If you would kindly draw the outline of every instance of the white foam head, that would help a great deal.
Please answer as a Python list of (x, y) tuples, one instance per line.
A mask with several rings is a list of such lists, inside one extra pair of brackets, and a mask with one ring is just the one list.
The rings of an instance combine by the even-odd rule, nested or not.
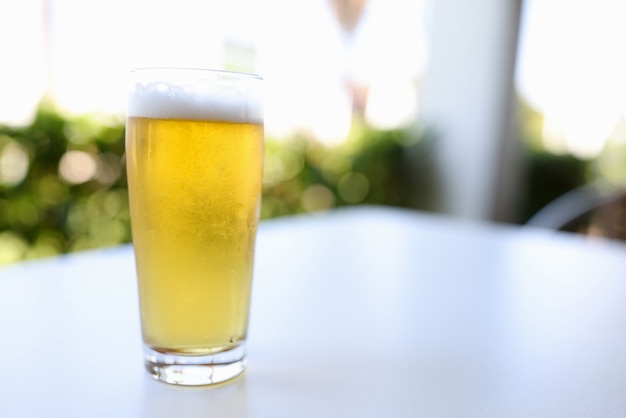
[(218, 71), (202, 70), (143, 69), (133, 72), (134, 77), (129, 96), (127, 115), (131, 117), (141, 117), (171, 119), (209, 120), (252, 123), (263, 123), (263, 109), (261, 97), (261, 79), (256, 76)]

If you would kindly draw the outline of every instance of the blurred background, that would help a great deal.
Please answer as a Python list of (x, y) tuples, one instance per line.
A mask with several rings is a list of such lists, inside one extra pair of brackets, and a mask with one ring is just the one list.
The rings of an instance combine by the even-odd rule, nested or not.
[[(602, 198), (618, 196), (626, 186), (626, 55), (621, 53), (626, 33), (626, 3), (619, 0), (324, 0), (149, 1), (145, 0), (27, 0), (0, 4), (0, 264), (131, 242), (124, 160), (124, 115), (128, 69), (153, 65), (207, 67), (258, 73), (265, 78), (266, 155), (262, 215), (264, 219), (358, 204), (378, 204), (411, 208), (484, 221), (520, 224), (544, 222), (546, 206), (564, 194), (584, 190)], [(613, 209), (614, 221), (606, 225), (590, 218), (571, 230), (620, 238), (625, 231), (623, 205)]]

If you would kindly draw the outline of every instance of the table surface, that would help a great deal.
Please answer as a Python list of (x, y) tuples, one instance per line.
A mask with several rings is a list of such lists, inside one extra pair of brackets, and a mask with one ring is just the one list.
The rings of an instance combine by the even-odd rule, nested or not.
[(133, 254), (131, 245), (14, 265), (0, 269), (0, 371), (0, 417), (207, 417), (330, 417), (407, 416), (518, 417), (626, 416), (626, 244), (536, 229), (480, 223), (403, 210), (375, 207), (359, 207), (320, 214), (279, 219), (262, 223), (259, 231), (249, 341), (249, 368), (242, 378), (215, 388), (180, 388), (153, 381), (143, 370)]

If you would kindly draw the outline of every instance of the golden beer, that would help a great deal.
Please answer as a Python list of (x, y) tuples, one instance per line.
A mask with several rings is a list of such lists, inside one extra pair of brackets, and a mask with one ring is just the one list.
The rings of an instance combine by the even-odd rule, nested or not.
[[(223, 106), (207, 101), (208, 111), (185, 96), (182, 101), (170, 103), (167, 95), (160, 95), (156, 86), (147, 97), (144, 113), (141, 105), (132, 107), (127, 119), (126, 148), (132, 226), (138, 282), (142, 330), (148, 369), (157, 379), (180, 384), (207, 384), (226, 380), (241, 372), (245, 366), (245, 352), (243, 348), (247, 334), (256, 233), (260, 206), (263, 157), (263, 126), (258, 117), (238, 116), (238, 107), (224, 100)], [(238, 362), (237, 366), (220, 378), (213, 369), (221, 365), (226, 367)], [(191, 382), (183, 375), (190, 367), (196, 367), (191, 372)], [(154, 108), (154, 100), (163, 100), (162, 104)]]
[(130, 193), (144, 341), (158, 351), (200, 354), (207, 354), (232, 348), (246, 338), (254, 247), (260, 198), (263, 142), (263, 127), (257, 124), (183, 120), (170, 120), (130, 117), (128, 125), (128, 175), (131, 186)]

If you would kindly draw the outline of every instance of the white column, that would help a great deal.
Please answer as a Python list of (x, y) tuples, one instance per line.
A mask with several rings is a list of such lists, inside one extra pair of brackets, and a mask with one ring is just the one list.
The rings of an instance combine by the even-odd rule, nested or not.
[(516, 49), (522, 0), (430, 0), (430, 39), (428, 59), (421, 85), (420, 110), (420, 126), (434, 130), (438, 136), (434, 152), (439, 200), (438, 209), (445, 213), (471, 218), (507, 220), (513, 216), (511, 210), (519, 176), (519, 167), (511, 121), (512, 116)]

